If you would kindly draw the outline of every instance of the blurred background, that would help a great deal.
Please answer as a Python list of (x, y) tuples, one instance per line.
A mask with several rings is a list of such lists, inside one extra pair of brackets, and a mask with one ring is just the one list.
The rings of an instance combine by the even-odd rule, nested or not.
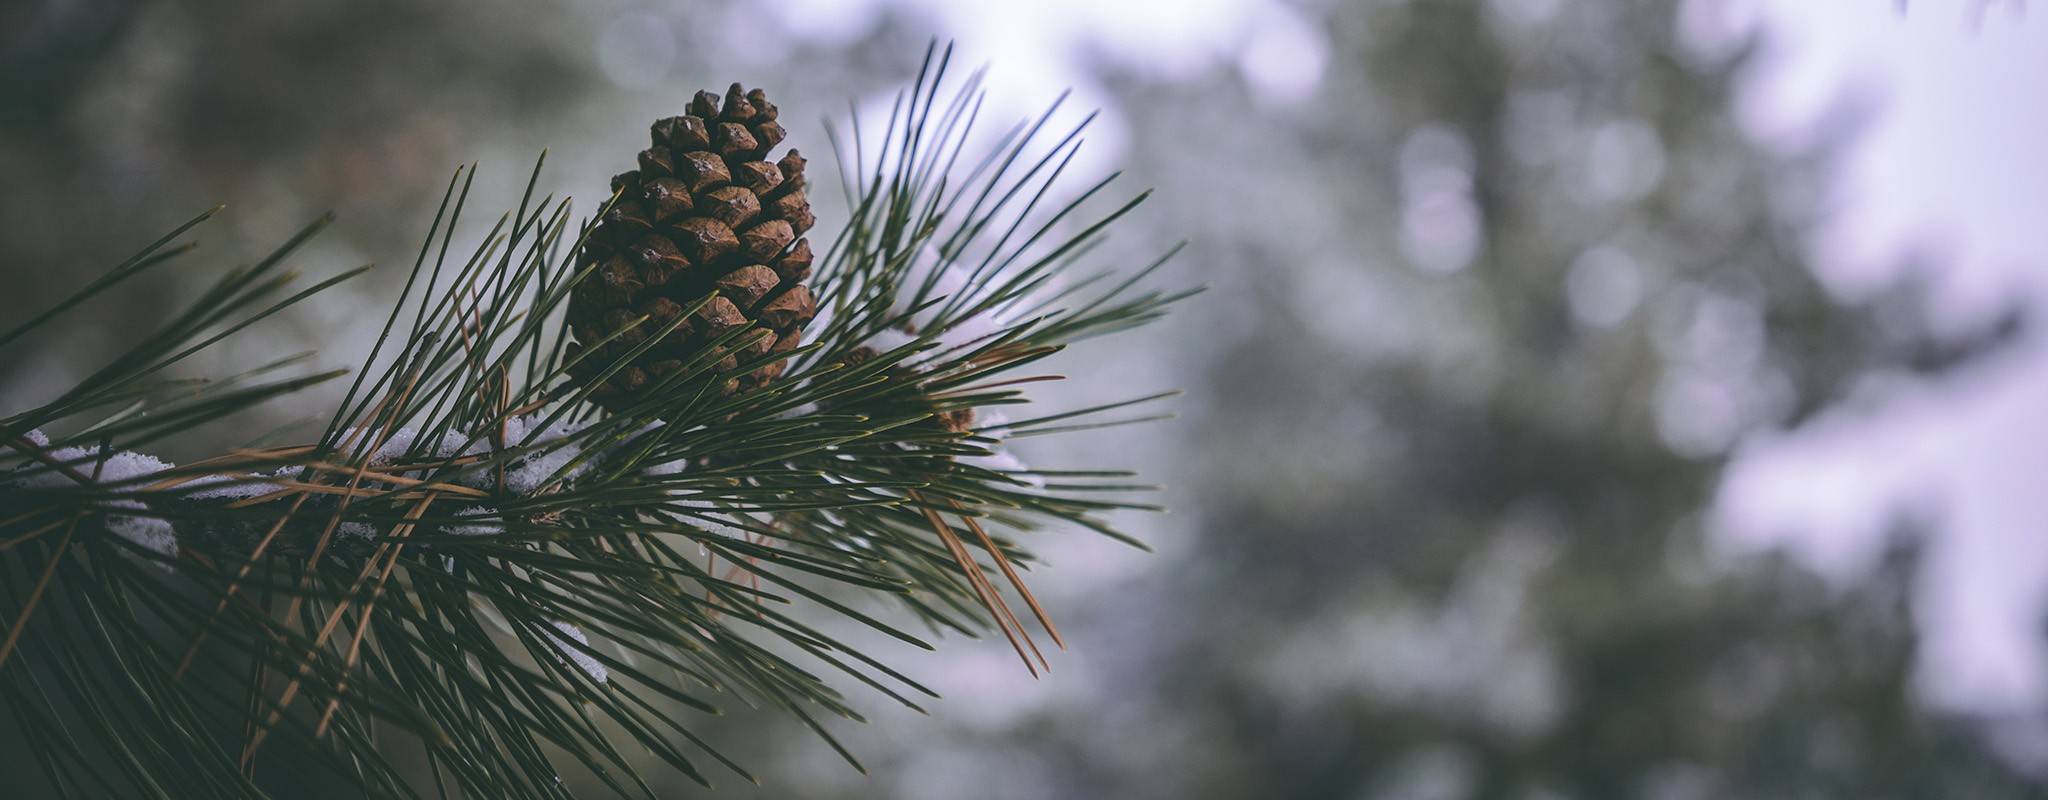
[[(384, 269), (213, 353), (193, 370), (219, 372), (314, 348), (334, 366), (361, 358), (457, 163), (482, 162), (469, 237), (515, 201), (536, 153), (551, 148), (540, 187), (594, 201), (642, 145), (646, 123), (733, 79), (764, 86), (785, 111), (793, 143), (827, 166), (822, 117), (878, 119), (934, 38), (958, 41), (963, 64), (989, 64), (991, 126), (1034, 113), (1070, 86), (1067, 121), (1100, 108), (1072, 185), (1124, 168), (1124, 188), (1159, 190), (1102, 254), (1134, 265), (1183, 237), (1193, 242), (1164, 280), (1213, 287), (1165, 324), (1070, 355), (1053, 403), (1185, 388), (1172, 423), (1018, 447), (1032, 464), (1134, 467), (1165, 484), (1171, 515), (1124, 518), (1153, 554), (1072, 531), (1031, 543), (1050, 562), (1032, 580), (1071, 645), (1033, 682), (1001, 641), (947, 641), (935, 655), (871, 642), (877, 655), (947, 695), (926, 718), (867, 697), (873, 723), (835, 727), (873, 771), (859, 776), (791, 719), (761, 712), (718, 719), (709, 734), (765, 781), (722, 796), (829, 798), (1960, 798), (2041, 796), (2048, 771), (2048, 421), (2048, 337), (2037, 322), (2048, 297), (2048, 18), (1997, 0), (1632, 0), (1204, 0), (988, 4), (958, 0), (522, 4), (13, 1), (0, 14), (0, 319), (37, 310), (195, 212), (229, 205), (200, 235), (212, 270), (250, 259), (326, 209), (340, 218), (297, 262), (316, 277), (370, 261)], [(23, 408), (167, 314), (202, 281), (169, 273), (0, 356), (0, 407)], [(166, 455), (178, 460), (321, 412), (332, 398), (320, 393), (230, 431), (195, 431)]]

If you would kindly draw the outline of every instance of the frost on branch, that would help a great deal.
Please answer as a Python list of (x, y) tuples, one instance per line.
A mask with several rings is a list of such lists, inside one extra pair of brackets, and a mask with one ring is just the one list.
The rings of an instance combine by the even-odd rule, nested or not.
[[(67, 466), (69, 471), (50, 469), (12, 477), (0, 483), (11, 488), (26, 489), (60, 489), (76, 486), (78, 480), (74, 473), (96, 483), (130, 483), (170, 468), (171, 464), (147, 455), (124, 451), (101, 458), (98, 446), (82, 448), (70, 447), (47, 449), (51, 441), (41, 430), (31, 430), (25, 437), (34, 447), (43, 448), (45, 457)], [(102, 507), (111, 510), (104, 517), (104, 523), (109, 531), (142, 547), (165, 556), (176, 556), (178, 540), (169, 521), (147, 515), (149, 510), (142, 502), (128, 499), (111, 499), (103, 502)], [(112, 509), (143, 512), (139, 514), (112, 513)]]
[(549, 643), (556, 651), (558, 660), (566, 659), (565, 663), (572, 663), (599, 684), (608, 682), (608, 671), (605, 666), (583, 650), (569, 643), (570, 639), (577, 645), (589, 646), (588, 636), (576, 625), (562, 621), (553, 621), (552, 626), (556, 632), (546, 634)]
[[(207, 521), (171, 522), (165, 510), (218, 509), (292, 491), (302, 467), (289, 465), (270, 472), (168, 475), (176, 465), (144, 453), (120, 451), (101, 457), (98, 446), (53, 448), (46, 433), (34, 429), (24, 437), (44, 458), (0, 479), (0, 487), (30, 492), (91, 489), (134, 490), (159, 479), (165, 485), (149, 499), (111, 498), (97, 502), (106, 530), (162, 556), (176, 557), (183, 535), (247, 549), (267, 534), (276, 517), (182, 515)], [(494, 436), (447, 433), (422, 446), (422, 433), (407, 426), (389, 431), (370, 453), (365, 466), (371, 471), (416, 472), (464, 457), (488, 457), (503, 448), (523, 453), (500, 468), (482, 465), (454, 469), (436, 480), (501, 496), (533, 497), (554, 486), (568, 486), (639, 443), (641, 438), (661, 427), (652, 423), (599, 451), (585, 452), (582, 423), (548, 422), (536, 414), (508, 419)], [(438, 532), (460, 536), (486, 536), (504, 533), (507, 521), (495, 507), (476, 503), (454, 513), (463, 520)], [(298, 526), (307, 536), (318, 535), (326, 526), (333, 495), (312, 495)], [(367, 543), (380, 535), (379, 526), (346, 519), (334, 527), (335, 541)], [(682, 474), (688, 464), (680, 460), (643, 465), (642, 471), (651, 477)], [(744, 535), (706, 510), (703, 524), (721, 535)], [(343, 441), (361, 441), (365, 434), (359, 430)], [(282, 550), (302, 549), (287, 541)]]

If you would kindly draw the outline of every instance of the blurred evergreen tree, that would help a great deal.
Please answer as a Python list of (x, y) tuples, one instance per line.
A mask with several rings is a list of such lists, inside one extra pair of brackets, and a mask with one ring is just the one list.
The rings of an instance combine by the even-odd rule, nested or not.
[[(1222, 569), (1174, 588), (1193, 629), (1156, 659), (1164, 709), (1212, 708), (1202, 762), (1160, 787), (1155, 770), (1132, 775), (1120, 797), (2003, 797), (2035, 792), (1964, 725), (1918, 708), (1912, 696), (1914, 547), (1904, 546), (1856, 587), (1829, 587), (1781, 558), (1729, 565), (1706, 555), (1701, 522), (1732, 444), (1747, 432), (1798, 423), (1874, 370), (1946, 370), (1969, 357), (1926, 333), (1908, 293), (1848, 303), (1825, 292), (1805, 258), (1829, 154), (1854, 131), (1855, 107), (1824, 124), (1819, 151), (1790, 159), (1764, 150), (1737, 127), (1732, 96), (1757, 43), (1686, 41), (1677, 0), (1620, 4), (1451, 1), (1340, 3), (1324, 11), (1333, 51), (1322, 90), (1305, 109), (1267, 107), (1257, 92), (1225, 102), (1132, 89), (1140, 140), (1209, 136), (1184, 148), (1140, 147), (1166, 198), (1231, 196), (1172, 186), (1202, 152), (1241, 152), (1219, 184), (1307, 188), (1296, 198), (1244, 196), (1198, 220), (1220, 297), (1238, 298), (1248, 326), (1210, 361), (1208, 459), (1201, 470), (1199, 559)], [(1969, 354), (1994, 346), (2015, 328), (2009, 316), (1959, 349)]]
[[(442, 175), (459, 163), (482, 157), (478, 143), (503, 144), (504, 134), (550, 123), (601, 78), (594, 64), (562, 44), (589, 41), (586, 19), (537, 7), (512, 18), (487, 9), (386, 0), (338, 4), (297, 1), (253, 5), (215, 1), (164, 3), (141, 0), (29, 0), (0, 8), (0, 171), (10, 178), (0, 190), (0, 215), (10, 229), (0, 248), (10, 291), (0, 298), (0, 318), (24, 318), (75, 289), (77, 273), (117, 261), (199, 209), (225, 202), (249, 236), (208, 244), (223, 261), (256, 261), (269, 232), (335, 210), (342, 220), (320, 246), (359, 255), (404, 252), (400, 244), (436, 200), (426, 181), (390, 180), (394, 175)], [(109, 298), (112, 315), (146, 324), (161, 321), (170, 308), (159, 300), (188, 291), (170, 276), (149, 275), (135, 298)], [(64, 378), (63, 365), (39, 347), (0, 352), (0, 384)], [(100, 326), (63, 327), (66, 358), (84, 361), (112, 355), (119, 343)], [(517, 145), (518, 161), (542, 146), (538, 139)], [(335, 335), (330, 330), (304, 332), (308, 341)]]
[[(1701, 522), (1733, 444), (1750, 432), (1798, 424), (1874, 371), (1940, 374), (2012, 335), (2011, 315), (1960, 341), (1929, 336), (1910, 288), (1876, 298), (1835, 298), (1816, 281), (1804, 249), (1832, 149), (1855, 132), (1854, 105), (1812, 137), (1823, 148), (1790, 158), (1749, 141), (1735, 120), (1734, 95), (1756, 42), (1687, 40), (1679, 0), (1608, 4), (1491, 0), (1309, 0), (1331, 50), (1319, 89), (1292, 103), (1225, 71), (1177, 84), (1111, 76), (1137, 182), (1160, 187), (1150, 219), (1198, 237), (1187, 257), (1218, 289), (1170, 327), (1209, 381), (1191, 391), (1175, 508), (1200, 528), (1144, 579), (1106, 591), (1103, 601), (1152, 607), (1062, 622), (1076, 640), (1090, 624), (1129, 646), (1109, 659), (1113, 704), (1050, 707), (1000, 731), (949, 726), (948, 750), (989, 752), (1037, 771), (1030, 786), (986, 784), (983, 796), (1152, 797), (2018, 797), (2038, 793), (1967, 722), (1921, 709), (1912, 698), (1914, 547), (1908, 541), (1855, 586), (1833, 586), (1779, 557), (1727, 563), (1708, 553)], [(797, 53), (775, 68), (854, 85), (905, 65), (871, 62), (927, 35), (900, 18), (862, 41)], [(873, 777), (788, 767), (767, 795), (913, 796), (907, 765), (923, 745), (875, 754)], [(821, 748), (756, 730), (762, 748), (805, 759)], [(441, 44), (462, 19), (448, 12), (419, 36)], [(86, 153), (49, 174), (77, 174), (77, 164), (118, 164)], [(11, 260), (52, 257), (17, 241)]]
[[(1913, 696), (1915, 544), (1910, 524), (1882, 565), (1850, 586), (1833, 585), (1779, 556), (1727, 558), (1710, 552), (1703, 521), (1732, 446), (1748, 433), (1798, 424), (1874, 371), (1937, 376), (2008, 339), (2020, 321), (2010, 314), (1961, 339), (1931, 336), (1910, 285), (1868, 298), (1833, 297), (1816, 279), (1805, 248), (1832, 152), (1856, 132), (1857, 105), (1822, 122), (1815, 151), (1786, 157), (1757, 145), (1736, 123), (1733, 94), (1759, 43), (1754, 38), (1686, 38), (1678, 0), (1618, 4), (1388, 0), (1317, 4), (1311, 26), (1329, 35), (1330, 59), (1316, 95), (1293, 104), (1226, 71), (1180, 85), (1114, 78), (1139, 180), (1161, 188), (1157, 218), (1198, 233), (1190, 257), (1216, 289), (1176, 330), (1210, 380), (1192, 394), (1175, 505), (1199, 530), (1153, 578), (1105, 590), (1100, 605), (1150, 607), (1164, 630), (1097, 618), (1123, 644), (1099, 703), (1053, 704), (998, 732), (949, 727), (951, 758), (1030, 771), (1021, 784), (952, 773), (990, 796), (1189, 798), (2021, 797), (2039, 792), (1970, 725), (1920, 707)], [(845, 796), (912, 796), (932, 778), (903, 755), (897, 787), (844, 783)]]

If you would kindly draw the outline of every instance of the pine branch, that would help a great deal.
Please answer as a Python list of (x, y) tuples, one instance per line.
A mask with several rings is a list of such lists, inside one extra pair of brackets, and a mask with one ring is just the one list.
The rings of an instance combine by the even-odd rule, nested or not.
[[(852, 211), (813, 280), (822, 310), (803, 347), (719, 363), (748, 341), (753, 323), (727, 333), (632, 397), (592, 404), (595, 388), (677, 333), (682, 320), (640, 319), (572, 352), (562, 321), (573, 289), (595, 269), (576, 261), (594, 226), (572, 226), (569, 201), (532, 197), (541, 164), (515, 210), (499, 218), (467, 260), (448, 258), (475, 171), (458, 169), (384, 329), (318, 439), (298, 446), (237, 450), (179, 467), (146, 454), (161, 439), (339, 376), (273, 377), (296, 359), (213, 382), (163, 378), (185, 358), (361, 272), (348, 272), (294, 293), (281, 266), (318, 223), (251, 268), (229, 273), (162, 329), (50, 402), (0, 419), (0, 561), (7, 571), (0, 697), (56, 788), (78, 794), (184, 793), (259, 796), (259, 774), (326, 775), (373, 795), (418, 796), (379, 743), (394, 732), (418, 741), (443, 779), (475, 797), (562, 797), (564, 770), (580, 769), (620, 795), (652, 795), (635, 752), (708, 786), (703, 757), (754, 780), (695, 733), (677, 706), (718, 714), (717, 695), (790, 712), (858, 767), (818, 713), (862, 719), (827, 676), (838, 672), (910, 708), (928, 689), (803, 620), (802, 604), (928, 649), (928, 642), (853, 605), (854, 597), (891, 597), (934, 629), (1002, 633), (1034, 674), (1049, 664), (1024, 616), (1062, 647), (1049, 610), (1024, 585), (1020, 537), (1053, 525), (1086, 528), (1127, 540), (1100, 517), (1136, 487), (1119, 470), (1032, 470), (1003, 450), (1004, 439), (1108, 424), (1097, 417), (1165, 395), (1005, 421), (994, 409), (1028, 404), (1038, 362), (1083, 339), (1149, 322), (1186, 294), (1136, 291), (1156, 263), (1119, 282), (1067, 275), (1144, 195), (1081, 223), (1108, 180), (1053, 210), (1042, 207), (1079, 144), (1079, 127), (1046, 149), (1034, 145), (1049, 117), (1011, 132), (993, 155), (961, 176), (954, 169), (980, 111), (979, 75), (945, 97), (950, 51), (933, 51), (917, 81), (900, 96), (872, 161), (857, 121), (843, 163)], [(188, 224), (4, 337), (11, 340), (189, 248), (173, 245)], [(725, 377), (777, 364), (782, 377), (735, 393)]]

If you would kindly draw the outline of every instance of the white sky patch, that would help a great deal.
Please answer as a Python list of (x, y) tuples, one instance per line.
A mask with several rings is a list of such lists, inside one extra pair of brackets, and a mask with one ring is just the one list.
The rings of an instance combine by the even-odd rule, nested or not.
[(917, 337), (893, 328), (889, 328), (878, 332), (870, 336), (865, 343), (879, 353), (885, 353), (913, 343)]
[[(1215, 67), (1238, 68), (1262, 102), (1293, 103), (1303, 101), (1320, 85), (1328, 59), (1326, 39), (1292, 6), (1279, 0), (1045, 0), (1029, 3), (990, 3), (949, 0), (875, 0), (853, 3), (806, 0), (763, 5), (794, 35), (820, 42), (844, 42), (863, 33), (887, 10), (901, 10), (932, 21), (934, 28), (956, 43), (956, 66), (993, 65), (988, 119), (995, 121), (1036, 114), (1064, 89), (1074, 89), (1071, 120), (1092, 109), (1105, 109), (1075, 165), (1080, 176), (1099, 176), (1116, 167), (1128, 142), (1128, 131), (1097, 80), (1089, 58), (1101, 57), (1147, 78), (1190, 80)], [(888, 96), (861, 104), (863, 119), (886, 120)]]
[(1830, 198), (1838, 212), (1818, 242), (1826, 277), (1847, 291), (1866, 288), (1892, 278), (1898, 256), (1923, 251), (1939, 260), (1939, 307), (1955, 316), (1971, 317), (2019, 293), (2048, 294), (2048, 274), (2037, 268), (2048, 245), (2040, 235), (2040, 216), (2048, 201), (2048, 84), (2048, 15), (1992, 13), (1973, 25), (1968, 1), (1910, 3), (1903, 12), (1893, 3), (1763, 3), (1760, 16), (1779, 43), (1768, 50), (1760, 78), (1739, 97), (1742, 122), (1767, 143), (1803, 144), (1811, 122), (1851, 92), (1876, 100), (1879, 116), (1847, 149), (1844, 173)]
[(1327, 46), (1320, 35), (1296, 15), (1276, 15), (1249, 32), (1238, 56), (1238, 67), (1253, 88), (1255, 100), (1297, 104), (1310, 98), (1319, 85), (1328, 59)]
[(1011, 420), (1007, 414), (998, 408), (985, 407), (976, 409), (976, 418), (975, 423), (977, 431), (987, 435), (998, 435), (1006, 433)]
[[(2041, 220), (2048, 197), (2048, 14), (2011, 14), (1994, 2), (1980, 21), (1963, 2), (1770, 3), (1699, 0), (1688, 9), (1687, 40), (1709, 50), (1757, 18), (1775, 38), (1752, 85), (1739, 96), (1742, 122), (1763, 141), (1790, 149), (1806, 144), (1813, 122), (1851, 91), (1875, 101), (1878, 114), (1848, 149), (1828, 198), (1832, 212), (1813, 242), (1823, 277), (1832, 288), (1853, 296), (1896, 279), (1903, 257), (1922, 254), (1934, 265), (1932, 309), (1937, 326), (1962, 328), (2011, 302), (2048, 312), (2048, 241)], [(2048, 518), (2048, 460), (2038, 443), (2048, 439), (2048, 349), (2038, 325), (2025, 343), (1937, 387), (1893, 383), (1801, 430), (1746, 443), (1722, 491), (1720, 516), (1729, 541), (1739, 546), (1789, 545), (1832, 573), (1851, 574), (1870, 562), (1899, 509), (1930, 512), (1934, 530), (1921, 597), (1922, 690), (1943, 707), (2008, 713), (2048, 703), (2041, 652), (2041, 614), (2048, 609), (2048, 540), (2041, 537), (2041, 521)]]
[(1005, 474), (1011, 478), (1037, 488), (1042, 488), (1045, 484), (1043, 477), (1035, 474), (1024, 474), (1031, 468), (1011, 452), (998, 446), (989, 456), (958, 456), (959, 463)]

